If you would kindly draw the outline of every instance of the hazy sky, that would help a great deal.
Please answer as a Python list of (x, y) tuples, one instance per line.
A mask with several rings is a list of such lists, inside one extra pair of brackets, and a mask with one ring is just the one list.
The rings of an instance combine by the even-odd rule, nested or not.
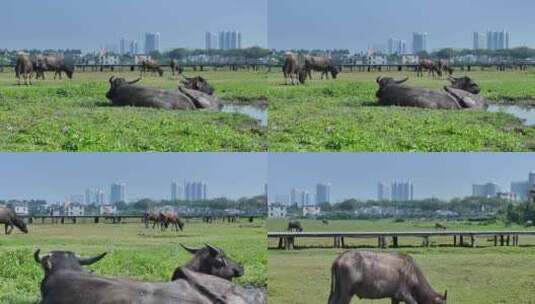
[(424, 198), (435, 197), (446, 199), (471, 195), (473, 183), (496, 182), (508, 191), (511, 181), (523, 181), (528, 179), (528, 175), (531, 170), (535, 170), (535, 154), (509, 153), (491, 154), (484, 153), (452, 154), (432, 153), (428, 154), (416, 153), (343, 154), (318, 153), (320, 154), (275, 154), (269, 155), (269, 193), (270, 197), (281, 194), (288, 194), (291, 187), (295, 187), (308, 190), (315, 194), (315, 187), (318, 182), (329, 182), (333, 183), (332, 194), (334, 200), (349, 198), (376, 199), (377, 195), (377, 183), (382, 181), (387, 182), (394, 180), (411, 180), (414, 184), (416, 198)]
[(99, 187), (106, 192), (106, 199), (109, 199), (110, 184), (114, 182), (123, 182), (127, 184), (127, 200), (145, 197), (170, 199), (170, 185), (173, 180), (181, 183), (184, 179), (193, 180), (202, 180), (208, 182), (208, 194), (210, 198), (225, 196), (231, 198), (238, 198), (246, 196), (262, 195), (267, 177), (267, 154), (219, 153), (195, 153), (173, 154), (155, 153), (151, 154), (137, 153), (103, 154), (93, 153), (89, 154), (79, 153), (74, 154), (62, 153), (26, 153), (4, 154), (0, 153), (0, 199), (20, 199), (25, 198), (46, 199), (53, 202), (67, 198), (72, 194), (84, 194), (87, 187)]
[(164, 50), (177, 47), (204, 48), (204, 31), (237, 30), (243, 32), (243, 46), (257, 45), (267, 46), (267, 0), (122, 0), (111, 1), (107, 0), (77, 1), (69, 0), (2, 0), (1, 6), (2, 16), (0, 20), (0, 48), (19, 49), (24, 48), (53, 49), (64, 48), (92, 50), (109, 43), (118, 44), (122, 37), (139, 40), (143, 32), (161, 32), (161, 46)]
[(412, 32), (429, 32), (428, 45), (430, 49), (447, 46), (472, 48), (472, 32), (477, 31), (508, 29), (512, 34), (512, 46), (524, 45), (535, 46), (533, 14), (535, 10), (535, 1), (519, 0), (451, 0), (447, 1), (425, 0), (384, 0), (380, 1), (370, 0), (289, 0), (269, 0), (268, 9), (268, 42), (270, 47), (278, 49), (303, 48), (309, 49), (314, 48), (326, 49), (341, 48), (362, 50), (373, 44), (386, 44), (388, 38), (392, 37), (406, 40), (410, 49), (412, 47)]

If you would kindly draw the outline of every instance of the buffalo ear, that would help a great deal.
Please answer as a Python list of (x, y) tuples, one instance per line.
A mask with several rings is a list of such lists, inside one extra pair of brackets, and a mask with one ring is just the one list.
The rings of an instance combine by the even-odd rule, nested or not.
[(113, 84), (114, 80), (115, 80), (115, 76), (111, 76), (109, 80), (109, 83), (112, 84)]
[(91, 265), (99, 261), (108, 254), (105, 252), (97, 256), (89, 258), (84, 259), (80, 258), (78, 258), (80, 265)]
[(181, 243), (180, 242), (180, 246), (190, 253), (193, 254), (195, 254), (201, 249), (189, 247)]

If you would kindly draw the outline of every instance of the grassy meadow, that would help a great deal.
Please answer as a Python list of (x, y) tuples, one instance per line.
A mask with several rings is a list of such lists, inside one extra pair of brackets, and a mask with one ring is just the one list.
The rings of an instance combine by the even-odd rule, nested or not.
[(175, 268), (190, 260), (191, 255), (179, 246), (179, 242), (191, 246), (201, 246), (206, 242), (224, 249), (227, 255), (244, 265), (245, 275), (237, 280), (238, 283), (263, 287), (267, 287), (267, 257), (264, 221), (258, 220), (253, 223), (244, 222), (232, 224), (206, 224), (199, 221), (188, 221), (183, 232), (147, 230), (142, 223), (120, 224), (56, 224), (39, 224), (29, 225), (30, 234), (23, 234), (16, 229), (10, 236), (0, 235), (0, 303), (18, 303), (23, 304), (36, 303), (40, 297), (39, 284), (43, 277), (43, 271), (33, 258), (33, 252), (39, 247), (43, 253), (53, 250), (64, 250), (73, 251), (82, 256), (91, 256), (105, 252), (109, 253), (103, 260), (89, 267), (97, 274), (110, 277), (128, 278), (149, 281), (169, 281)]
[[(421, 240), (415, 239), (400, 238), (400, 249), (389, 248), (385, 251), (399, 251), (411, 255), (423, 270), (435, 290), (442, 292), (448, 289), (448, 303), (459, 304), (489, 304), (512, 303), (526, 304), (535, 303), (535, 283), (532, 278), (535, 273), (535, 238), (520, 238), (520, 247), (493, 247), (493, 243), (485, 239), (479, 239), (476, 248), (453, 248), (451, 239), (445, 238), (431, 239), (431, 248), (420, 248)], [(282, 304), (286, 303), (306, 304), (327, 303), (331, 284), (331, 265), (335, 258), (347, 249), (326, 248), (332, 245), (332, 240), (319, 240), (295, 241), (300, 249), (290, 251), (270, 249), (268, 261), (268, 278), (270, 303)], [(392, 220), (362, 221), (331, 221), (327, 226), (318, 221), (303, 220), (304, 231), (429, 231), (434, 229), (435, 221), (409, 220), (403, 223), (397, 223)], [(519, 226), (506, 226), (501, 223), (472, 223), (461, 221), (457, 222), (442, 222), (452, 230), (525, 230)], [(353, 249), (378, 251), (376, 239), (364, 240), (346, 240), (346, 244)], [(268, 220), (268, 231), (284, 231), (288, 221), (278, 220)], [(355, 298), (352, 303), (373, 304), (389, 304), (390, 300), (359, 300)], [(276, 247), (275, 240), (270, 240), (270, 248)]]
[[(314, 80), (303, 86), (294, 87), (278, 86), (270, 97), (269, 134), (270, 151), (284, 152), (295, 151), (321, 152), (326, 151), (400, 152), (409, 151), (437, 152), (488, 151), (535, 151), (535, 127), (524, 126), (521, 120), (507, 113), (492, 113), (484, 111), (455, 111), (377, 106), (375, 94), (377, 89), (376, 78), (381, 75), (399, 78), (409, 76), (410, 80), (405, 84), (439, 89), (449, 83), (445, 80), (435, 80), (427, 77), (417, 78), (415, 72), (399, 72), (364, 72), (342, 73), (337, 80), (319, 80), (319, 73), (313, 74)], [(497, 72), (493, 70), (466, 73), (480, 84), (483, 95), (495, 103), (530, 105), (535, 104), (535, 70), (524, 72)], [(459, 71), (454, 75), (458, 76), (466, 74)], [(278, 83), (284, 83), (281, 75)]]
[[(113, 75), (131, 80), (139, 77), (139, 72), (75, 72), (74, 79), (53, 80), (53, 73), (48, 73), (46, 80), (33, 81), (33, 86), (17, 86), (15, 76), (11, 69), (6, 69), (0, 76), (0, 151), (114, 151), (123, 152), (158, 151), (162, 152), (235, 151), (267, 151), (267, 131), (255, 120), (245, 115), (230, 113), (202, 111), (173, 111), (157, 109), (124, 107), (110, 107), (105, 95), (109, 89), (108, 79)], [(265, 74), (258, 72), (195, 72), (187, 71), (186, 75), (203, 75), (216, 87), (216, 94), (228, 103), (254, 104), (260, 101), (265, 102), (265, 92), (259, 89), (265, 82)], [(176, 88), (181, 78), (172, 76), (167, 70), (164, 77), (145, 76), (139, 85), (171, 89)]]

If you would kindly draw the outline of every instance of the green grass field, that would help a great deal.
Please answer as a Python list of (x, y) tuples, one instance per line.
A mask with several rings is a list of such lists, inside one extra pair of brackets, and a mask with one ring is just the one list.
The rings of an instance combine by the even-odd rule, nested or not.
[[(455, 248), (451, 246), (451, 240), (443, 238), (433, 240), (430, 248), (419, 248), (420, 240), (400, 238), (400, 251), (409, 254), (416, 260), (435, 289), (440, 292), (448, 289), (448, 303), (459, 304), (480, 304), (518, 303), (525, 304), (534, 303), (535, 291), (535, 238), (520, 238), (520, 247), (495, 247), (485, 239), (479, 239), (477, 248)], [(335, 258), (346, 249), (318, 248), (329, 245), (332, 241), (311, 240), (298, 242), (299, 246), (311, 248), (290, 251), (269, 249), (268, 268), (269, 302), (279, 304), (286, 303), (306, 304), (326, 303), (329, 295), (331, 278), (330, 268)], [(306, 221), (301, 221), (306, 231), (428, 231), (433, 229), (435, 221), (407, 221), (403, 223), (396, 223), (392, 220), (364, 221), (333, 221), (327, 226), (318, 221)], [(468, 222), (446, 222), (451, 230), (524, 230), (518, 226), (506, 226), (500, 223), (484, 224), (468, 224)], [(345, 242), (355, 249), (376, 251), (376, 240), (354, 240)], [(279, 220), (268, 220), (268, 231), (284, 231), (287, 221)], [(355, 298), (353, 303), (382, 304), (389, 304), (390, 300), (359, 300)], [(276, 247), (275, 241), (270, 241), (270, 247)]]
[[(35, 81), (33, 86), (17, 86), (14, 72), (6, 71), (0, 74), (0, 151), (160, 151), (166, 152), (229, 151), (267, 151), (267, 135), (266, 128), (261, 126), (253, 119), (245, 115), (218, 112), (196, 111), (187, 112), (140, 108), (109, 107), (105, 95), (109, 88), (108, 78), (112, 75), (132, 79), (139, 76), (139, 72), (76, 72), (73, 80), (66, 79), (54, 81), (52, 73), (47, 74), (47, 80)], [(186, 75), (203, 75), (216, 87), (216, 94), (230, 103), (254, 104), (260, 99), (265, 99), (265, 92), (260, 89), (265, 83), (265, 75), (258, 72), (246, 72), (234, 73), (221, 71), (199, 73), (190, 72)], [(140, 85), (172, 89), (177, 87), (180, 78), (166, 73), (163, 78), (146, 76)]]
[[(338, 80), (319, 80), (319, 73), (314, 74), (315, 79), (303, 86), (277, 86), (270, 96), (270, 122), (269, 135), (270, 151), (286, 152), (293, 151), (344, 151), (348, 152), (363, 151), (367, 152), (440, 151), (531, 151), (535, 149), (535, 127), (525, 127), (520, 120), (509, 114), (504, 113), (434, 110), (410, 108), (377, 107), (375, 93), (378, 87), (374, 80), (380, 75), (398, 78), (409, 76), (410, 80), (406, 85), (421, 86), (438, 89), (449, 83), (445, 80), (433, 80), (427, 77), (419, 78), (412, 72), (371, 72), (341, 73)], [(491, 70), (467, 73), (482, 86), (482, 94), (495, 103), (534, 104), (535, 96), (535, 71), (499, 73)], [(284, 83), (280, 74), (278, 84)]]
[(34, 262), (32, 255), (36, 248), (41, 248), (42, 252), (53, 250), (66, 250), (73, 251), (83, 256), (95, 255), (105, 251), (109, 253), (104, 259), (89, 268), (99, 275), (151, 281), (169, 281), (175, 268), (189, 261), (192, 256), (179, 246), (179, 242), (192, 246), (201, 246), (207, 242), (224, 249), (227, 255), (245, 266), (245, 276), (236, 281), (242, 284), (253, 285), (263, 287), (267, 287), (267, 259), (265, 229), (265, 222), (258, 220), (254, 223), (218, 224), (205, 224), (198, 221), (191, 221), (186, 224), (185, 232), (161, 232), (152, 229), (146, 230), (143, 224), (139, 223), (113, 225), (109, 224), (71, 224), (59, 225), (45, 224), (30, 225), (30, 234), (23, 234), (18, 231), (9, 236), (0, 235), (0, 303), (35, 303), (39, 298), (39, 284), (43, 277), (43, 272), (38, 264)]

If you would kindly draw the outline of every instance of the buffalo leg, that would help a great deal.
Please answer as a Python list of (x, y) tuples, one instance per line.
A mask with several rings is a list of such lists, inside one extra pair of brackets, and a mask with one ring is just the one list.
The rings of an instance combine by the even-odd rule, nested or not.
[(393, 298), (391, 300), (391, 304), (400, 304), (400, 301)]
[(6, 224), (5, 227), (6, 233), (5, 231), (6, 235), (12, 234), (11, 233), (14, 227), (13, 226), (10, 222), (9, 224)]
[(404, 294), (403, 297), (402, 301), (407, 304), (418, 304), (417, 300), (416, 302), (415, 299), (410, 295)]

